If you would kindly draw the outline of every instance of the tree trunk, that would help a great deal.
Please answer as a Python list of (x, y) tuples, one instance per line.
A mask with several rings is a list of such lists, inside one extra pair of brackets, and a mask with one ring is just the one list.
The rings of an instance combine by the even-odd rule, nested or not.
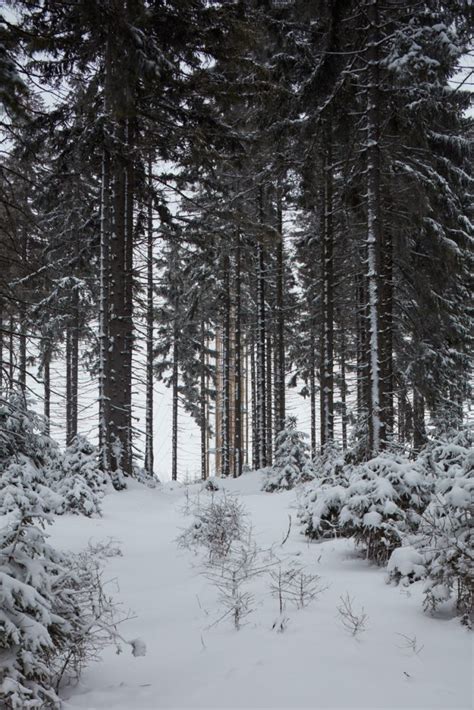
[(272, 387), (272, 339), (269, 325), (266, 340), (266, 345), (265, 349), (266, 353), (266, 365), (265, 369), (266, 383), (266, 411), (265, 415), (266, 427), (266, 466), (272, 466), (273, 440), (273, 424)]
[(79, 344), (78, 321), (77, 311), (71, 323), (68, 325), (66, 343), (66, 375), (67, 379), (66, 394), (66, 445), (70, 446), (77, 435), (78, 427), (78, 348)]
[(172, 480), (176, 481), (178, 473), (178, 390), (178, 354), (178, 336), (176, 318), (175, 319), (173, 346), (172, 379)]
[(9, 387), (12, 391), (14, 384), (14, 373), (15, 363), (14, 340), (14, 320), (12, 315), (10, 315), (9, 324)]
[(149, 195), (147, 213), (147, 291), (146, 314), (146, 401), (145, 444), (145, 469), (148, 475), (152, 477), (154, 470), (154, 462), (153, 407), (153, 387), (154, 383), (153, 370), (154, 305), (154, 280), (153, 257), (153, 233), (152, 172), (152, 160), (150, 155), (148, 163), (148, 179)]
[(200, 333), (200, 397), (199, 401), (200, 405), (200, 422), (201, 456), (201, 479), (205, 481), (208, 477), (207, 462), (207, 428), (206, 405), (207, 394), (206, 387), (206, 359), (205, 336), (205, 323), (201, 316)]
[(45, 421), (45, 433), (48, 437), (50, 434), (51, 399), (51, 382), (50, 375), (51, 353), (51, 348), (49, 343), (44, 345), (43, 378), (44, 404), (43, 410)]
[(415, 451), (420, 451), (427, 442), (427, 438), (425, 426), (425, 403), (423, 395), (422, 395), (415, 386), (413, 393), (413, 444)]
[(345, 326), (343, 321), (341, 321), (340, 330), (340, 385), (341, 407), (341, 423), (342, 445), (344, 452), (347, 448), (347, 399), (346, 376), (346, 341)]
[(277, 336), (276, 353), (276, 363), (274, 376), (275, 388), (275, 435), (284, 429), (285, 425), (285, 342), (284, 293), (284, 250), (282, 196), (281, 186), (277, 187), (277, 226), (279, 239), (277, 245), (276, 302), (276, 332)]
[(251, 385), (251, 397), (252, 419), (252, 467), (255, 471), (259, 466), (259, 461), (260, 457), (258, 443), (257, 394), (257, 378), (256, 369), (255, 346), (253, 336), (250, 343), (250, 363)]
[(369, 344), (368, 356), (369, 390), (368, 414), (369, 454), (376, 455), (385, 441), (385, 431), (381, 408), (380, 363), (381, 359), (380, 307), (379, 294), (382, 234), (380, 181), (381, 177), (380, 156), (379, 96), (378, 7), (378, 0), (368, 0), (368, 19), (370, 26), (368, 57), (367, 118), (366, 131), (367, 141), (367, 262), (368, 318)]
[(234, 344), (235, 370), (234, 375), (235, 379), (234, 426), (234, 468), (233, 473), (234, 477), (240, 476), (242, 472), (242, 433), (243, 429), (242, 424), (242, 368), (241, 325), (241, 255), (240, 234), (238, 231), (236, 237), (235, 262), (235, 332)]
[(99, 273), (99, 401), (99, 461), (103, 471), (109, 471), (108, 429), (110, 414), (109, 402), (105, 395), (105, 378), (108, 371), (109, 341), (108, 337), (109, 321), (109, 256), (110, 234), (110, 157), (108, 151), (104, 147), (102, 157), (100, 225), (100, 250)]
[(230, 365), (231, 353), (230, 330), (231, 309), (230, 286), (230, 261), (228, 253), (224, 253), (223, 258), (223, 319), (224, 324), (223, 331), (223, 391), (222, 414), (222, 476), (229, 476), (230, 472)]
[(322, 280), (322, 350), (320, 383), (321, 387), (321, 449), (334, 440), (334, 268), (333, 253), (334, 249), (333, 240), (333, 178), (332, 155), (332, 130), (330, 124), (326, 129), (326, 150), (324, 176), (324, 219), (323, 226), (321, 263), (323, 271)]
[(311, 336), (311, 347), (309, 373), (310, 397), (310, 431), (311, 453), (312, 460), (316, 455), (317, 448), (316, 433), (316, 358), (315, 347), (314, 332), (312, 329)]

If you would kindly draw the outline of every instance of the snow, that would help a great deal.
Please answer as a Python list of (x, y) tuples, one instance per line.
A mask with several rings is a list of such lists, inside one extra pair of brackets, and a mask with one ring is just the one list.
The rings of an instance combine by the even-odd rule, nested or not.
[[(120, 627), (120, 633), (134, 642), (137, 658), (108, 649), (101, 662), (88, 667), (77, 687), (64, 690), (66, 708), (130, 710), (173, 708), (340, 708), (467, 709), (472, 706), (471, 685), (472, 648), (469, 633), (456, 619), (427, 617), (421, 610), (422, 583), (413, 584), (409, 589), (386, 585), (386, 572), (361, 560), (348, 540), (308, 542), (297, 525), (295, 490), (272, 495), (261, 492), (261, 475), (254, 473), (220, 483), (225, 489), (239, 495), (250, 516), (258, 546), (266, 548), (273, 544), (275, 552), (287, 561), (305, 565), (307, 573), (318, 574), (327, 589), (306, 609), (287, 608), (288, 626), (281, 634), (271, 629), (279, 611), (265, 575), (251, 581), (255, 609), (238, 632), (227, 619), (213, 626), (219, 615), (218, 592), (201, 572), (201, 557), (176, 547), (175, 539), (192, 518), (183, 514), (187, 496), (193, 498), (202, 487), (168, 484), (152, 489), (132, 482), (127, 491), (109, 493), (103, 500), (103, 518), (70, 516), (58, 517), (52, 529), (52, 544), (75, 552), (92, 542), (109, 538), (119, 541), (123, 554), (108, 559), (109, 590), (134, 616)], [(337, 608), (346, 592), (367, 615), (367, 630), (357, 638), (350, 637), (338, 617)], [(401, 634), (415, 639), (422, 650), (418, 655), (400, 642)], [(288, 541), (281, 547), (287, 531), (289, 513), (293, 522)], [(213, 493), (200, 491), (201, 499)]]

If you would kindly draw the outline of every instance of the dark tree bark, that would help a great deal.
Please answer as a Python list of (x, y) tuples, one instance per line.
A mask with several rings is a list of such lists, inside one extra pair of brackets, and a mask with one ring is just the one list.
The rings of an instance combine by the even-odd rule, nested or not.
[(241, 241), (240, 233), (238, 231), (236, 237), (235, 260), (235, 340), (234, 344), (235, 370), (235, 384), (234, 391), (235, 395), (234, 410), (234, 469), (233, 473), (234, 477), (240, 476), (242, 472), (242, 433), (243, 429), (242, 414), (242, 347), (241, 324)]
[(176, 481), (178, 476), (178, 395), (179, 397), (178, 386), (179, 382), (178, 359), (179, 354), (178, 349), (178, 326), (175, 318), (172, 361), (172, 467), (172, 480)]
[(255, 346), (253, 336), (249, 344), (250, 348), (250, 365), (251, 385), (251, 389), (252, 429), (252, 468), (257, 469), (259, 465), (258, 429), (257, 412), (257, 380), (256, 369)]
[(285, 346), (284, 287), (284, 252), (282, 196), (281, 187), (278, 186), (277, 193), (277, 227), (279, 235), (276, 257), (277, 264), (276, 275), (276, 352), (274, 377), (275, 421), (275, 435), (284, 429), (285, 423)]
[(421, 450), (426, 443), (427, 439), (425, 424), (425, 402), (423, 396), (415, 386), (413, 393), (413, 444), (415, 451)]
[(379, 15), (378, 0), (368, 0), (367, 11), (369, 26), (366, 133), (367, 145), (367, 262), (368, 318), (369, 346), (367, 356), (369, 379), (368, 422), (369, 452), (374, 455), (380, 450), (386, 440), (386, 435), (382, 405), (380, 377), (381, 353), (384, 349), (381, 344), (380, 309), (380, 274), (382, 234), (381, 185), (380, 138), (379, 41)]
[(201, 458), (201, 476), (202, 480), (208, 479), (207, 456), (207, 425), (206, 404), (207, 400), (206, 379), (206, 354), (205, 325), (204, 321), (201, 317), (200, 332), (200, 393), (199, 397), (200, 411), (200, 422)]
[(67, 380), (66, 387), (66, 445), (70, 446), (77, 435), (78, 427), (78, 357), (79, 339), (77, 310), (73, 319), (67, 327), (66, 348), (66, 376)]
[(230, 278), (230, 259), (228, 253), (225, 252), (222, 259), (223, 267), (223, 390), (222, 413), (222, 476), (229, 476), (230, 472), (230, 368), (231, 352), (230, 331), (231, 309)]
[(341, 421), (342, 445), (344, 452), (347, 448), (348, 429), (347, 414), (347, 397), (346, 374), (346, 335), (344, 322), (342, 318), (340, 326), (340, 384), (341, 406)]
[(51, 401), (51, 379), (50, 375), (51, 355), (51, 348), (49, 342), (44, 345), (43, 378), (44, 406), (43, 411), (45, 421), (45, 433), (48, 437), (50, 434)]
[(322, 349), (320, 382), (321, 388), (321, 449), (334, 439), (334, 264), (333, 199), (332, 135), (332, 130), (330, 124), (326, 129), (326, 151), (324, 169), (324, 216), (321, 245), (322, 291)]
[(152, 477), (154, 470), (154, 441), (153, 426), (154, 394), (153, 359), (154, 315), (154, 279), (153, 256), (153, 215), (152, 192), (152, 160), (150, 156), (148, 163), (148, 185), (150, 192), (147, 209), (147, 279), (146, 312), (146, 394), (145, 449), (145, 469), (148, 475)]
[(311, 336), (310, 362), (309, 371), (310, 401), (310, 431), (311, 453), (313, 459), (316, 455), (317, 448), (316, 433), (316, 357), (315, 348), (314, 329)]

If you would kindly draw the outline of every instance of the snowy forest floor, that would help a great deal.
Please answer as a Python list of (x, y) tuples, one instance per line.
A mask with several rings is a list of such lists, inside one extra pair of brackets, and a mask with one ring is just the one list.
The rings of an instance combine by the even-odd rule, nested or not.
[[(258, 545), (265, 548), (275, 544), (279, 556), (305, 565), (307, 571), (321, 576), (328, 588), (305, 609), (287, 609), (288, 625), (282, 634), (271, 628), (278, 615), (278, 602), (270, 595), (268, 578), (262, 575), (249, 586), (255, 596), (254, 611), (237, 632), (228, 618), (209, 628), (222, 613), (218, 600), (219, 592), (202, 573), (202, 556), (177, 548), (176, 537), (192, 520), (183, 514), (186, 487), (167, 483), (153, 490), (132, 482), (127, 492), (110, 492), (103, 501), (103, 518), (94, 519), (72, 516), (58, 518), (50, 533), (54, 544), (75, 552), (92, 542), (112, 538), (120, 543), (122, 556), (109, 558), (106, 570), (111, 592), (135, 616), (119, 628), (125, 638), (141, 637), (147, 646), (147, 656), (135, 659), (127, 652), (117, 655), (114, 648), (107, 649), (101, 661), (86, 669), (78, 686), (64, 690), (65, 708), (132, 710), (175, 708), (365, 708), (419, 708), (472, 708), (472, 650), (470, 634), (455, 619), (433, 618), (422, 613), (420, 585), (413, 585), (409, 593), (385, 583), (385, 572), (364, 562), (346, 539), (310, 544), (302, 535), (296, 519), (297, 505), (294, 491), (271, 494), (260, 492), (261, 479), (255, 472), (224, 483), (226, 488), (239, 496), (248, 511)], [(356, 639), (344, 629), (336, 609), (346, 592), (367, 615), (367, 629)], [(294, 519), (288, 541), (280, 547), (288, 527), (288, 513)], [(407, 638), (416, 638), (417, 654), (407, 646)], [(202, 487), (198, 484), (186, 488), (192, 498)]]

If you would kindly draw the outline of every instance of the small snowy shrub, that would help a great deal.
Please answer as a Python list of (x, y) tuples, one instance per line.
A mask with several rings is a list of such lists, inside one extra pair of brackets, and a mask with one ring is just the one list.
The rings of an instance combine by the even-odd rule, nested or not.
[(299, 505), (298, 517), (304, 529), (303, 533), (312, 539), (329, 538), (346, 534), (339, 528), (339, 514), (346, 500), (348, 481), (353, 466), (344, 464), (343, 454), (335, 446), (327, 446), (322, 454), (314, 459), (313, 465), (316, 477), (307, 487), (300, 498)]
[(56, 468), (54, 479), (55, 490), (62, 496), (64, 503), (59, 512), (63, 513), (68, 512), (85, 515), (89, 517), (95, 514), (101, 515), (100, 503), (106, 483), (106, 479), (99, 466), (96, 448), (90, 444), (85, 437), (77, 436), (71, 445), (67, 447)]
[(433, 481), (421, 464), (392, 453), (384, 453), (354, 468), (347, 488), (345, 502), (339, 514), (339, 527), (348, 535), (354, 537), (356, 544), (364, 548), (368, 559), (379, 564), (385, 564), (393, 551), (402, 544), (403, 536), (417, 528), (421, 515), (430, 501), (433, 487)]
[(183, 531), (177, 540), (179, 546), (188, 549), (194, 549), (203, 546), (208, 552), (210, 560), (224, 558), (228, 553), (233, 542), (243, 540), (248, 532), (245, 509), (240, 501), (235, 497), (224, 493), (213, 497), (211, 502), (199, 506), (195, 512), (194, 519), (191, 525)]
[(296, 429), (296, 417), (288, 417), (284, 429), (276, 436), (276, 447), (273, 464), (270, 468), (261, 490), (269, 492), (294, 488), (298, 484), (310, 480), (313, 476), (309, 453), (309, 447), (305, 440), (306, 435)]
[[(101, 649), (122, 640), (117, 631), (116, 607), (105, 593), (101, 573), (100, 559), (103, 555), (103, 546), (99, 554), (91, 550), (75, 555), (67, 555), (57, 550), (48, 543), (45, 527), (51, 520), (51, 491), (45, 487), (40, 492), (30, 485), (35, 472), (35, 466), (27, 459), (27, 465), (12, 464), (3, 475), (9, 481), (0, 490), (0, 514), (5, 517), (6, 524), (0, 531), (0, 707), (18, 710), (28, 708), (59, 707), (58, 689), (60, 682), (78, 677), (85, 664), (97, 657)], [(47, 493), (46, 502), (41, 496)]]
[(446, 435), (445, 439), (427, 447), (420, 457), (429, 463), (436, 474), (435, 492), (430, 503), (422, 515), (417, 531), (406, 538), (406, 547), (394, 552), (389, 562), (389, 579), (406, 584), (421, 578), (425, 579), (425, 610), (434, 611), (442, 603), (454, 597), (457, 611), (464, 623), (470, 626), (474, 605), (473, 583), (472, 524), (472, 496), (474, 489), (474, 457), (472, 432), (463, 431), (455, 434)]
[(322, 539), (334, 537), (345, 533), (339, 527), (339, 514), (345, 503), (348, 490), (346, 486), (315, 481), (313, 485), (305, 492), (300, 501), (298, 517), (303, 527), (304, 534), (313, 539)]
[(44, 434), (44, 420), (32, 411), (28, 409), (27, 402), (24, 396), (14, 393), (8, 399), (0, 398), (0, 474), (19, 454), (31, 459), (38, 468), (47, 469), (58, 455), (59, 451), (57, 444), (49, 437)]

